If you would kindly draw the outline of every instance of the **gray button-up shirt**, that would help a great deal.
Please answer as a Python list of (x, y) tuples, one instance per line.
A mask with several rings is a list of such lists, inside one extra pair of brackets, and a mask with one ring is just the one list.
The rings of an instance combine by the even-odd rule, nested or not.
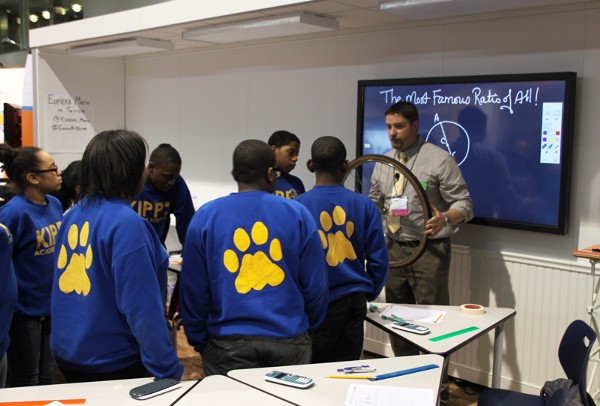
[[(455, 209), (461, 212), (466, 222), (473, 218), (473, 205), (467, 185), (455, 160), (444, 150), (419, 138), (412, 147), (406, 150), (406, 166), (417, 178), (425, 189), (431, 205), (444, 212), (450, 209)], [(381, 208), (385, 201), (389, 207), (389, 201), (391, 197), (394, 179), (393, 169), (389, 165), (376, 164), (371, 181), (369, 196)], [(392, 238), (401, 241), (417, 240), (422, 238), (411, 224), (424, 224), (423, 214), (413, 189), (408, 187), (404, 194), (408, 197), (409, 209), (408, 217), (401, 218), (403, 226)], [(456, 225), (444, 228), (435, 238), (443, 238), (452, 236), (459, 230)], [(392, 149), (385, 155), (399, 160), (398, 151)]]

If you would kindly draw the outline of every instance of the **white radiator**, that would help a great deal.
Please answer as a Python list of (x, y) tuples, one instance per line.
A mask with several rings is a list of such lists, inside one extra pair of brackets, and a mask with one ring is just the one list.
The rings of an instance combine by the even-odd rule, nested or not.
[[(545, 381), (564, 376), (557, 354), (558, 346), (565, 329), (572, 320), (581, 319), (590, 323), (590, 316), (586, 311), (592, 300), (593, 283), (590, 268), (585, 262), (550, 261), (545, 259), (507, 253), (493, 253), (470, 250), (464, 247), (453, 246), (450, 280), (450, 304), (476, 303), (489, 307), (500, 307), (515, 308), (517, 313), (515, 318), (505, 324), (504, 355), (502, 371), (502, 388), (537, 394)], [(493, 352), (493, 331), (471, 343), (451, 356), (450, 375), (487, 386), (491, 385), (492, 356)], [(365, 333), (365, 350), (382, 355), (393, 356), (387, 334), (366, 322)], [(598, 371), (592, 388), (597, 387), (600, 380)], [(593, 361), (587, 370), (592, 371)]]

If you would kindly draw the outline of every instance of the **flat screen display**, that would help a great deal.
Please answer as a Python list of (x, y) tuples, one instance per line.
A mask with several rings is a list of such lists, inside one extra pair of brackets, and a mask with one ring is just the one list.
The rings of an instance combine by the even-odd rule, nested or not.
[(397, 101), (410, 101), (419, 109), (419, 134), (423, 139), (440, 147), (455, 158), (469, 187), (474, 204), (475, 219), (470, 222), (477, 224), (566, 235), (570, 195), (570, 180), (574, 130), (576, 72), (551, 73), (372, 80), (358, 81), (357, 154), (386, 154), (391, 149), (385, 124), (385, 111)]

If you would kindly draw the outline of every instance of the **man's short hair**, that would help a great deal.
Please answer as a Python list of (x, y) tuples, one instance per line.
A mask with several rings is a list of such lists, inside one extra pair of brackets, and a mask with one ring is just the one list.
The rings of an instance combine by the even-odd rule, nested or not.
[(274, 146), (279, 148), (292, 143), (292, 142), (296, 142), (300, 144), (299, 138), (294, 134), (288, 131), (284, 130), (278, 130), (273, 133), (270, 137), (268, 141), (268, 146)]
[(346, 160), (347, 153), (344, 144), (338, 138), (331, 136), (325, 136), (319, 138), (313, 142), (311, 149), (311, 158), (314, 170), (329, 172), (335, 172)]
[(167, 143), (162, 143), (152, 151), (149, 160), (151, 162), (155, 165), (158, 166), (169, 163), (179, 165), (183, 164), (180, 155), (176, 149)]
[(275, 166), (275, 155), (270, 146), (263, 141), (253, 139), (242, 141), (235, 149), (233, 155), (233, 169), (232, 173), (235, 180), (239, 183), (254, 184), (259, 182), (262, 176), (264, 176), (268, 169)]
[(385, 116), (390, 115), (401, 115), (412, 124), (414, 122), (419, 120), (419, 115), (417, 107), (413, 104), (409, 102), (405, 101), (400, 101), (391, 106), (385, 113)]

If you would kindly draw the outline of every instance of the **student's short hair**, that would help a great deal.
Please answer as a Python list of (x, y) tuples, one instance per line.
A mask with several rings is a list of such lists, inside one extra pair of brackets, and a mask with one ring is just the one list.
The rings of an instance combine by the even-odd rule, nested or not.
[(181, 165), (182, 161), (180, 155), (176, 149), (167, 143), (162, 143), (151, 152), (150, 156), (149, 161), (158, 166), (169, 163), (177, 165)]
[(300, 144), (299, 138), (294, 134), (288, 131), (284, 130), (278, 130), (273, 133), (270, 137), (268, 141), (268, 146), (274, 146), (279, 148), (292, 143), (292, 142), (296, 142)]
[(419, 115), (417, 107), (413, 104), (409, 102), (405, 101), (401, 101), (394, 104), (385, 112), (385, 116), (390, 115), (401, 115), (412, 124), (414, 122), (419, 120)]
[(311, 158), (314, 169), (318, 171), (331, 172), (337, 171), (342, 164), (346, 161), (347, 152), (345, 146), (338, 138), (331, 136), (325, 136), (319, 138), (313, 142), (311, 149)]
[(0, 162), (3, 164), (2, 169), (13, 183), (23, 190), (28, 186), (26, 179), (27, 174), (40, 169), (39, 167), (40, 163), (37, 153), (43, 149), (36, 147), (27, 147), (13, 148), (9, 145), (4, 143), (0, 145)]
[(272, 149), (263, 141), (251, 139), (243, 141), (235, 148), (233, 155), (233, 169), (232, 173), (235, 181), (239, 183), (254, 184), (259, 182), (262, 176), (264, 176), (269, 167), (275, 167), (275, 155)]
[(81, 193), (83, 197), (89, 195), (92, 199), (101, 195), (108, 199), (117, 197), (128, 200), (136, 196), (145, 168), (145, 163), (148, 146), (145, 140), (136, 132), (124, 130), (108, 130), (100, 133), (93, 137), (86, 148), (82, 157), (81, 176)]

